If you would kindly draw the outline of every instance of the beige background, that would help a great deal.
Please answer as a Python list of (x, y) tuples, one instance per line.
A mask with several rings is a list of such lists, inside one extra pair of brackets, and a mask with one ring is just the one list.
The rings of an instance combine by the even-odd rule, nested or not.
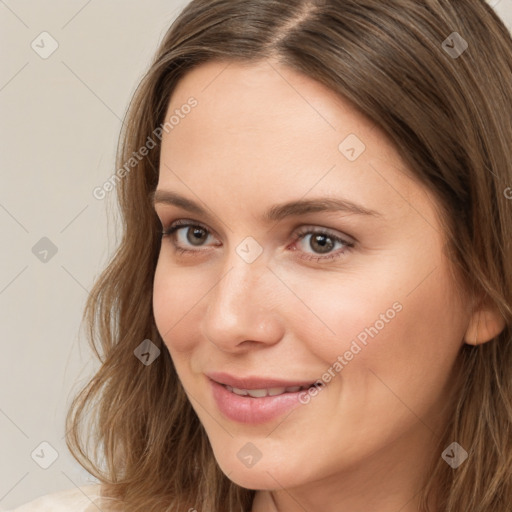
[[(71, 398), (97, 367), (79, 326), (84, 303), (93, 282), (117, 244), (116, 223), (107, 221), (115, 210), (114, 192), (103, 200), (95, 199), (91, 192), (115, 172), (114, 157), (121, 122), (131, 95), (148, 65), (158, 43), (186, 0), (153, 0), (145, 2), (132, 0), (35, 1), (21, 0), (0, 0), (0, 43), (2, 63), (0, 70), (0, 174), (0, 228), (2, 235), (0, 278), (0, 333), (2, 345), (0, 364), (0, 510), (13, 508), (38, 496), (94, 481), (71, 457), (64, 442), (64, 415)], [(508, 26), (512, 27), (512, 0), (491, 0), (492, 4)], [(42, 237), (49, 239), (58, 252), (43, 253), (49, 247)], [(52, 462), (53, 449), (59, 457), (46, 469), (40, 466)], [(52, 44), (59, 47), (46, 58), (41, 58), (52, 49)]]

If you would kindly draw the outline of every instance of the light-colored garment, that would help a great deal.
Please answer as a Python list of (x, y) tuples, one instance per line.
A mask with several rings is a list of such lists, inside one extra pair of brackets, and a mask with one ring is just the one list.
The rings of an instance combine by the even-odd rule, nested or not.
[(50, 494), (44, 495), (7, 512), (85, 512), (90, 510), (98, 512), (98, 508), (94, 504), (95, 500), (99, 500), (100, 496), (100, 484), (90, 484), (65, 490)]

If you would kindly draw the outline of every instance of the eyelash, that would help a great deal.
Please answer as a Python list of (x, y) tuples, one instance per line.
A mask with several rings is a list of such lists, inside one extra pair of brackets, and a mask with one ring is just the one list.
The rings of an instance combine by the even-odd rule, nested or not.
[[(326, 256), (298, 256), (302, 259), (309, 261), (316, 261), (337, 260), (354, 248), (355, 244), (347, 241), (337, 236), (330, 233), (325, 229), (303, 229), (294, 235), (294, 243), (303, 239), (306, 235), (311, 234), (315, 235), (319, 234), (326, 235), (335, 242), (343, 244), (346, 247), (342, 250)], [(180, 229), (187, 227), (198, 227), (204, 230), (211, 235), (210, 230), (200, 223), (193, 223), (184, 219), (176, 221), (162, 231), (162, 238), (171, 236)], [(205, 251), (203, 249), (195, 250), (184, 249), (180, 247), (173, 241), (175, 251), (179, 254), (192, 254), (195, 256), (197, 253)]]

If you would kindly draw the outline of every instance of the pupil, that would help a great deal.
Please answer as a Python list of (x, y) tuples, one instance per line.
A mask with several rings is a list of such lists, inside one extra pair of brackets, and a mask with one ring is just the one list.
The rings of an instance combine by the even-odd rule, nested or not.
[[(193, 243), (191, 244), (196, 244), (196, 242), (202, 242), (205, 237), (205, 230), (201, 228), (194, 228), (192, 238), (191, 237), (187, 237), (189, 242)], [(190, 229), (189, 232), (190, 234)], [(202, 234), (203, 236), (200, 235)]]
[(320, 234), (318, 234), (313, 237), (313, 239), (315, 243), (319, 243), (321, 251), (322, 252), (329, 252), (330, 248), (331, 250), (333, 246), (332, 240), (330, 243), (325, 241), (330, 239), (330, 237)]

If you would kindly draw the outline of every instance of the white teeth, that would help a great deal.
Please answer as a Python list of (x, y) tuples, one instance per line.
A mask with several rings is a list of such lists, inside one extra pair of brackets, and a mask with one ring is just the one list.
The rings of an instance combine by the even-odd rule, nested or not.
[(244, 396), (248, 395), (248, 391), (246, 390), (236, 388), (232, 388), (231, 391), (236, 394), (243, 396)]
[(280, 395), (286, 393), (293, 393), (298, 391), (302, 389), (307, 389), (307, 386), (280, 387), (265, 389), (251, 389), (251, 390), (235, 388), (225, 384), (227, 390), (241, 396), (250, 396), (254, 398), (261, 398), (267, 396), (275, 396)]
[(268, 389), (268, 395), (270, 396), (274, 396), (279, 395), (285, 392), (287, 388), (283, 387), (275, 387), (277, 388), (272, 388)]
[(259, 398), (267, 396), (268, 392), (268, 390), (266, 389), (255, 389), (253, 390), (247, 390), (249, 396), (256, 398)]

